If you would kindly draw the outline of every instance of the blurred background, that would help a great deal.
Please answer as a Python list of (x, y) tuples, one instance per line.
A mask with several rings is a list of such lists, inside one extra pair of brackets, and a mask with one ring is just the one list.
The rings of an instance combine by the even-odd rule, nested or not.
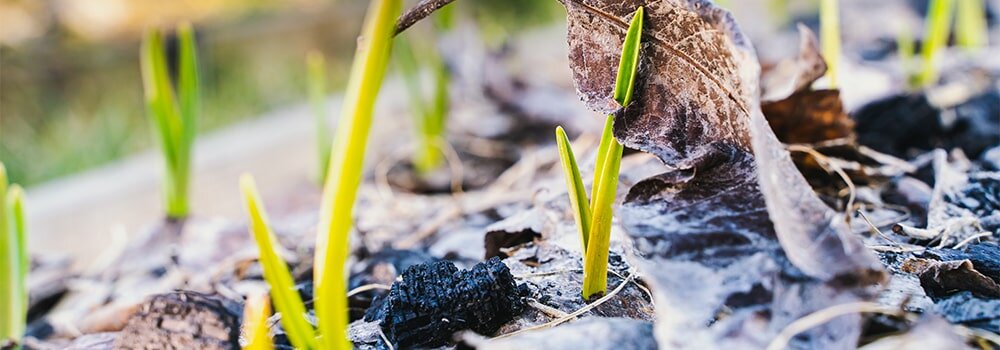
[[(6, 164), (11, 181), (29, 186), (94, 167), (154, 146), (155, 142), (144, 108), (138, 58), (140, 40), (144, 29), (154, 26), (169, 28), (181, 21), (191, 21), (197, 30), (204, 87), (203, 116), (198, 125), (203, 133), (306, 99), (305, 53), (315, 49), (327, 55), (330, 89), (342, 89), (367, 0), (0, 0), (0, 157)], [(556, 1), (518, 0), (463, 0), (463, 14), (477, 17), (486, 37), (497, 38), (562, 18), (562, 10)]]

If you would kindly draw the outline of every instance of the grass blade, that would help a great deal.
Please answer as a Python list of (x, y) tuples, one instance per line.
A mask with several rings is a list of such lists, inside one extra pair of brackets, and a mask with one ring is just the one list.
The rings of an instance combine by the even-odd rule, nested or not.
[(984, 0), (958, 0), (957, 4), (956, 23), (956, 42), (963, 48), (969, 50), (984, 47), (988, 45), (988, 34), (989, 30), (986, 22), (985, 5)]
[(591, 217), (589, 203), (577, 163), (568, 138), (563, 128), (560, 126), (556, 128), (556, 137), (558, 149), (572, 208), (578, 229), (580, 234), (584, 252), (587, 251)]
[(0, 290), (0, 344), (7, 340), (16, 340), (20, 337), (16, 330), (16, 318), (19, 296), (15, 296), (17, 288), (17, 280), (15, 276), (19, 273), (20, 269), (17, 265), (20, 261), (14, 252), (16, 244), (8, 222), (9, 218), (6, 200), (8, 183), (5, 169), (0, 162), (0, 282), (4, 285)]
[(295, 288), (293, 279), (284, 260), (280, 257), (276, 248), (278, 244), (269, 227), (268, 220), (253, 179), (251, 175), (245, 174), (240, 178), (240, 184), (250, 222), (250, 232), (257, 244), (260, 256), (259, 260), (263, 270), (265, 279), (271, 287), (270, 292), (278, 311), (282, 313), (281, 323), (291, 342), (297, 349), (318, 349), (313, 328), (305, 319), (306, 311), (304, 304)]
[(826, 74), (830, 88), (837, 88), (838, 84), (838, 70), (839, 60), (841, 53), (841, 42), (839, 26), (840, 25), (838, 0), (822, 0), (820, 11), (821, 33), (820, 31), (822, 49), (822, 53), (826, 60), (828, 68)]
[(178, 89), (183, 136), (181, 140), (181, 165), (188, 163), (187, 159), (190, 155), (190, 148), (195, 138), (197, 117), (199, 113), (201, 104), (200, 87), (200, 75), (198, 70), (197, 53), (197, 48), (194, 31), (189, 23), (182, 23), (177, 30), (180, 47)]
[(639, 7), (635, 12), (632, 18), (623, 43), (622, 52), (616, 79), (614, 94), (614, 98), (621, 106), (627, 106), (630, 102), (632, 98), (634, 90), (634, 84), (638, 62), (639, 52), (641, 48), (641, 39), (643, 23), (644, 11), (643, 7)]
[[(608, 115), (603, 129), (599, 145), (596, 156), (591, 193), (590, 199), (595, 197), (600, 186), (602, 184), (603, 166), (606, 160), (612, 142), (617, 142), (613, 135), (614, 115)], [(592, 214), (595, 209), (593, 201), (590, 204), (590, 211)]]
[(617, 192), (617, 186), (623, 147), (619, 142), (613, 140), (603, 166), (602, 183), (592, 200), (595, 209), (592, 214), (592, 222), (590, 226), (590, 237), (584, 261), (584, 273), (583, 296), (586, 301), (596, 295), (600, 295), (606, 292), (607, 282), (607, 270), (613, 212), (613, 206)]
[(273, 350), (274, 347), (269, 335), (267, 323), (267, 318), (271, 315), (270, 306), (266, 293), (254, 293), (249, 295), (246, 301), (244, 311), (244, 323), (243, 328), (248, 344), (241, 349), (245, 350)]
[(931, 0), (929, 5), (928, 16), (926, 19), (926, 31), (923, 44), (922, 57), (923, 68), (922, 68), (919, 80), (920, 84), (925, 87), (936, 83), (938, 78), (937, 63), (937, 57), (939, 53), (947, 44), (950, 34), (951, 19), (954, 8), (954, 0)]
[(327, 174), (332, 143), (327, 117), (328, 110), (326, 102), (327, 95), (326, 82), (327, 76), (325, 60), (322, 54), (317, 51), (312, 51), (307, 54), (308, 93), (310, 103), (312, 107), (315, 121), (317, 149), (319, 160), (318, 180), (324, 184)]
[[(9, 188), (7, 196), (7, 205), (10, 212), (10, 228), (16, 243), (15, 250), (19, 268), (18, 285), (21, 289), (23, 303), (19, 311), (22, 320), (26, 321), (28, 301), (27, 277), (30, 265), (29, 256), (27, 248), (27, 234), (24, 204), (24, 194), (23, 190), (20, 186), (15, 184)], [(24, 332), (24, 324), (20, 324), (20, 331)]]
[(385, 72), (391, 49), (395, 22), (401, 11), (402, 0), (377, 0), (372, 2), (367, 14), (345, 94), (343, 108), (340, 118), (321, 206), (320, 219), (318, 227), (314, 271), (316, 310), (323, 349), (349, 349), (351, 344), (347, 337), (348, 318), (346, 280), (344, 272), (349, 250), (349, 234), (353, 226), (352, 219), (353, 207), (361, 180), (365, 150), (371, 125), (374, 106)]

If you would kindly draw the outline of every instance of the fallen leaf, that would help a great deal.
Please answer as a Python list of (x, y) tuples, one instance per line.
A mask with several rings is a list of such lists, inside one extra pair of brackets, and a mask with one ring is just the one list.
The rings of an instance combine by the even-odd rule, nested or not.
[(796, 144), (808, 144), (854, 136), (854, 124), (844, 109), (839, 90), (833, 89), (827, 90), (805, 90), (796, 92), (784, 99), (763, 104), (762, 109), (772, 129), (781, 142)]
[(819, 43), (814, 33), (806, 26), (800, 23), (797, 27), (800, 39), (799, 46), (799, 54), (795, 57), (782, 60), (769, 69), (763, 69), (761, 76), (761, 101), (765, 103), (783, 100), (796, 93), (808, 90), (812, 83), (823, 76), (827, 69), (826, 61), (820, 53)]
[[(757, 95), (759, 69), (752, 47), (728, 13), (703, 0), (620, 1), (604, 0), (562, 0), (568, 11), (569, 55), (578, 92), (591, 108), (603, 112), (616, 112), (615, 136), (626, 146), (655, 154), (673, 170), (633, 185), (618, 215), (639, 256), (637, 263), (653, 288), (658, 316), (655, 332), (661, 347), (673, 348), (762, 347), (784, 326), (810, 312), (833, 305), (871, 297), (872, 288), (885, 280), (879, 261), (848, 230), (843, 218), (825, 205), (808, 185), (764, 119)], [(620, 111), (611, 98), (615, 65), (629, 17), (640, 6), (645, 6), (647, 16), (634, 103)], [(855, 348), (860, 330), (860, 315), (844, 316), (797, 337), (795, 345), (808, 348)]]

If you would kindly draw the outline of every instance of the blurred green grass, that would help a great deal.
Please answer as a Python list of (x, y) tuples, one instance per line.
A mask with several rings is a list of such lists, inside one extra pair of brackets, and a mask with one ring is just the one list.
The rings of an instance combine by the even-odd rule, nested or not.
[[(36, 184), (104, 164), (155, 146), (149, 116), (145, 115), (138, 59), (139, 33), (131, 37), (96, 41), (84, 40), (56, 27), (44, 36), (20, 45), (0, 47), (0, 157), (6, 164), (12, 181), (27, 185)], [(204, 97), (202, 119), (198, 122), (200, 134), (258, 116), (270, 110), (305, 101), (307, 96), (304, 59), (308, 50), (317, 49), (328, 57), (329, 86), (335, 91), (342, 90), (366, 1), (341, 0), (318, 6), (251, 11), (213, 21), (194, 23), (198, 34)], [(557, 1), (535, 0), (464, 0), (458, 2), (464, 19), (474, 18), (482, 28), (484, 40), (497, 44), (520, 31), (561, 18), (563, 12)]]

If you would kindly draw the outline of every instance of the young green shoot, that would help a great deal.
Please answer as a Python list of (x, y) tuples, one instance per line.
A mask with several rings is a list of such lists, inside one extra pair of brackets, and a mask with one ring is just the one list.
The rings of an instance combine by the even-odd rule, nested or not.
[(305, 320), (306, 308), (294, 285), (294, 280), (285, 262), (278, 253), (279, 244), (270, 229), (266, 213), (258, 193), (252, 176), (245, 174), (240, 178), (240, 185), (248, 215), (250, 219), (249, 226), (250, 232), (256, 242), (260, 256), (259, 260), (263, 270), (264, 277), (271, 288), (270, 293), (274, 301), (277, 311), (282, 313), (281, 323), (292, 345), (299, 349), (318, 349), (314, 328)]
[(924, 38), (921, 56), (923, 65), (918, 80), (921, 86), (927, 87), (936, 83), (938, 78), (937, 64), (939, 53), (947, 44), (950, 34), (951, 20), (954, 7), (954, 0), (931, 0), (929, 4), (928, 13), (925, 24), (926, 30)]
[[(418, 149), (414, 156), (413, 162), (414, 166), (419, 173), (425, 174), (439, 167), (442, 162), (442, 151), (439, 144), (445, 142), (446, 120), (449, 107), (449, 94), (448, 85), (451, 79), (451, 75), (441, 55), (430, 50), (431, 54), (427, 55), (428, 64), (431, 68), (433, 83), (432, 95), (430, 101), (426, 101), (420, 84), (419, 61), (414, 51), (413, 45), (406, 40), (398, 40), (397, 45), (397, 63), (409, 94), (409, 98), (415, 120), (418, 142)], [(453, 25), (453, 5), (446, 5), (437, 11), (434, 17), (435, 28), (440, 32), (448, 31)]]
[[(584, 257), (584, 279), (582, 293), (585, 300), (605, 293), (607, 289), (607, 269), (614, 202), (616, 197), (618, 179), (623, 147), (613, 136), (614, 116), (608, 115), (597, 152), (591, 198), (588, 202), (579, 169), (565, 132), (560, 126), (556, 130), (557, 143), (569, 193), (570, 200), (583, 245)], [(639, 7), (634, 14), (624, 40), (613, 97), (623, 108), (631, 102), (634, 91), (634, 85), (640, 47), (643, 21), (643, 8)]]
[(273, 350), (274, 346), (269, 336), (269, 332), (267, 324), (267, 320), (271, 313), (267, 293), (254, 293), (249, 295), (246, 301), (244, 309), (244, 315), (243, 328), (247, 344), (241, 348), (244, 350)]
[(326, 178), (332, 145), (330, 127), (327, 120), (328, 112), (328, 106), (326, 102), (327, 94), (326, 82), (327, 80), (327, 73), (325, 59), (321, 52), (315, 51), (310, 51), (307, 56), (307, 68), (308, 92), (310, 104), (313, 111), (315, 122), (318, 163), (318, 178), (320, 183), (324, 183)]
[(902, 25), (898, 31), (896, 40), (897, 44), (897, 54), (900, 60), (904, 75), (906, 79), (906, 84), (909, 89), (914, 90), (918, 88), (918, 78), (915, 73), (915, 45), (913, 36), (911, 30), (907, 25)]
[(973, 50), (988, 46), (988, 26), (986, 22), (985, 5), (984, 0), (958, 0), (956, 12), (956, 40), (959, 46), (967, 50)]
[(11, 185), (8, 189), (8, 182), (4, 165), (0, 162), (0, 281), (4, 285), (0, 290), (0, 344), (10, 341), (17, 344), (25, 332), (27, 312), (28, 298), (26, 281), (29, 265), (26, 243), (26, 233), (23, 200), (23, 192), (19, 186)]
[(177, 28), (180, 50), (179, 54), (178, 81), (172, 84), (167, 64), (162, 33), (155, 29), (148, 31), (142, 45), (140, 56), (147, 112), (152, 117), (165, 163), (164, 193), (167, 218), (181, 219), (187, 216), (189, 208), (188, 200), (191, 152), (196, 132), (196, 123), (200, 107), (199, 76), (198, 72), (196, 44), (192, 27), (188, 24), (182, 24)]
[(822, 53), (826, 60), (828, 68), (826, 75), (830, 88), (837, 88), (838, 82), (839, 61), (841, 53), (841, 41), (839, 25), (839, 9), (838, 0), (821, 0), (820, 12)]
[(332, 350), (349, 349), (352, 345), (347, 338), (348, 316), (345, 267), (349, 251), (349, 234), (353, 226), (352, 214), (362, 176), (365, 151), (371, 125), (375, 101), (381, 86), (390, 54), (395, 22), (401, 11), (402, 0), (376, 0), (371, 2), (364, 24), (345, 93), (343, 107), (341, 111), (322, 199), (318, 228), (314, 269), (315, 303), (322, 348)]

